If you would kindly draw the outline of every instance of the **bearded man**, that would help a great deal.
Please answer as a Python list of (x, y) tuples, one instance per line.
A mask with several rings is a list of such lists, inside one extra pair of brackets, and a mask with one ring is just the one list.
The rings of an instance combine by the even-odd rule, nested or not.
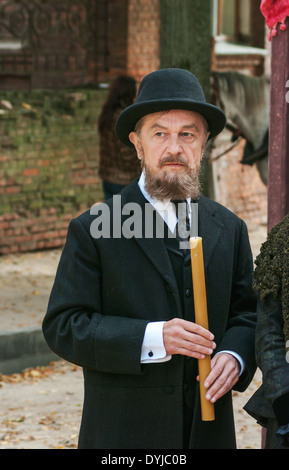
[[(143, 170), (140, 179), (133, 182), (120, 193), (120, 205), (111, 198), (70, 222), (67, 239), (59, 265), (42, 330), (51, 349), (67, 360), (83, 367), (85, 387), (84, 405), (78, 448), (111, 449), (155, 449), (232, 448), (236, 447), (231, 393), (232, 387), (242, 392), (249, 385), (255, 371), (254, 347), (256, 298), (252, 290), (252, 258), (246, 227), (243, 221), (222, 206), (200, 195), (199, 172), (206, 141), (220, 133), (225, 124), (225, 116), (219, 108), (206, 103), (201, 85), (191, 72), (180, 69), (164, 69), (149, 74), (142, 80), (135, 103), (121, 112), (116, 125), (116, 133), (121, 141), (136, 148)], [(196, 228), (203, 241), (209, 327), (208, 331), (195, 323), (190, 253), (180, 245)], [(207, 397), (215, 406), (215, 421), (207, 422), (201, 420), (197, 360), (212, 354), (211, 371), (206, 379)], [(139, 222), (141, 229), (137, 236), (128, 230), (132, 209), (140, 208)], [(190, 211), (182, 217), (175, 212), (180, 206), (191, 209), (193, 202), (198, 208), (198, 218)], [(163, 237), (157, 236), (156, 228), (163, 225)], [(109, 229), (98, 233), (96, 228), (106, 224)], [(114, 225), (121, 219), (121, 230), (116, 231)], [(181, 221), (187, 227), (181, 230)], [(147, 224), (151, 225), (148, 237)]]

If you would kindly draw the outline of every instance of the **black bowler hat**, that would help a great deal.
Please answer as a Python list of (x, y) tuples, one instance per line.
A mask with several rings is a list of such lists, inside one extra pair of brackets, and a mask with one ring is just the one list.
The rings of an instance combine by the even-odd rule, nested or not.
[(129, 139), (130, 132), (134, 131), (137, 121), (147, 114), (174, 109), (190, 110), (199, 113), (206, 119), (210, 133), (209, 139), (213, 138), (222, 131), (225, 125), (226, 118), (222, 110), (215, 106), (206, 102), (202, 88), (196, 77), (190, 72), (186, 70), (175, 68), (168, 68), (159, 70), (151, 73), (144, 77), (140, 84), (138, 94), (134, 104), (129, 106), (121, 112), (116, 123), (116, 134), (120, 140), (129, 146), (133, 146)]

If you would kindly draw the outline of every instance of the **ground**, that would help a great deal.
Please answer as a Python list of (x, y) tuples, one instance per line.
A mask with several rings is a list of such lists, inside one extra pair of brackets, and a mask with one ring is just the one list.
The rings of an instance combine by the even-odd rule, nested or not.
[[(0, 411), (0, 449), (76, 449), (83, 402), (83, 381), (81, 369), (64, 361), (57, 361), (47, 366), (41, 366), (10, 375), (0, 375), (1, 406)], [(40, 326), (45, 313), (48, 299), (61, 251), (56, 249), (42, 252), (2, 256), (0, 260), (0, 280), (1, 290), (0, 321), (2, 331), (17, 330), (24, 328)], [(238, 449), (261, 449), (261, 428), (242, 408), (260, 384), (260, 371), (259, 370), (245, 393), (234, 393), (233, 399)], [(250, 237), (254, 258), (259, 251), (260, 244), (266, 239), (266, 227), (249, 227)]]

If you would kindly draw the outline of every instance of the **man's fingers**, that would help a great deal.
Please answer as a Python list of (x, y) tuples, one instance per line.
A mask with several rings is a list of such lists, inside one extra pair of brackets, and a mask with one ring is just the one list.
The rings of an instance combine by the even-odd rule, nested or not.
[(168, 354), (181, 354), (189, 356), (189, 357), (202, 358), (206, 355), (212, 354), (213, 350), (216, 346), (214, 342), (212, 341), (214, 337), (212, 333), (198, 325), (192, 322), (189, 322), (185, 320), (176, 318), (165, 323), (163, 331), (164, 343), (166, 350)]
[(231, 389), (235, 384), (238, 380), (239, 376), (239, 363), (236, 358), (231, 355), (227, 353), (222, 353), (215, 356), (212, 361), (212, 368), (210, 373), (205, 381), (205, 387), (209, 389), (206, 394), (206, 398), (210, 401), (214, 403), (216, 401)]

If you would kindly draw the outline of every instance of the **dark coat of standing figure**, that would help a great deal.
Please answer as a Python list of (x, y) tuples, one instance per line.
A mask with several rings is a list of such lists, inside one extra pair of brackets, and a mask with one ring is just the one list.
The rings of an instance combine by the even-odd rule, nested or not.
[(259, 424), (266, 428), (265, 448), (274, 449), (289, 448), (289, 214), (282, 221), (272, 228), (256, 260), (256, 265), (254, 286), (258, 294), (256, 341), (256, 351), (257, 363), (262, 373), (263, 383), (246, 405), (245, 410), (256, 419)]
[(118, 139), (115, 133), (115, 126), (117, 118), (122, 110), (133, 103), (136, 95), (136, 82), (134, 78), (129, 76), (119, 76), (114, 80), (110, 86), (106, 101), (103, 106), (98, 122), (99, 140), (99, 175), (102, 180), (105, 199), (117, 194), (128, 184), (140, 174), (140, 165), (134, 148), (129, 148)]
[[(231, 392), (232, 388), (242, 391), (249, 385), (255, 371), (254, 337), (255, 333), (255, 297), (251, 287), (253, 265), (246, 226), (242, 220), (220, 205), (201, 196), (199, 191), (198, 178), (205, 141), (222, 131), (226, 119), (219, 109), (206, 103), (201, 87), (195, 76), (188, 71), (177, 69), (164, 69), (148, 75), (142, 81), (136, 102), (121, 113), (116, 128), (118, 137), (129, 146), (135, 145), (143, 170), (140, 179), (132, 182), (117, 196), (93, 208), (71, 222), (66, 243), (58, 269), (43, 327), (44, 334), (49, 345), (60, 356), (83, 367), (85, 387), (84, 407), (79, 440), (79, 448), (110, 449), (193, 449), (232, 448), (236, 446)], [(203, 239), (209, 325), (209, 331), (195, 324), (190, 256), (180, 245), (175, 236), (176, 215), (171, 199), (186, 198), (198, 205), (198, 233)], [(212, 369), (207, 378), (207, 399), (214, 403), (216, 419), (210, 422), (201, 421), (197, 359), (212, 353)], [(163, 236), (157, 229), (164, 227)], [(191, 217), (191, 225), (197, 224)]]

